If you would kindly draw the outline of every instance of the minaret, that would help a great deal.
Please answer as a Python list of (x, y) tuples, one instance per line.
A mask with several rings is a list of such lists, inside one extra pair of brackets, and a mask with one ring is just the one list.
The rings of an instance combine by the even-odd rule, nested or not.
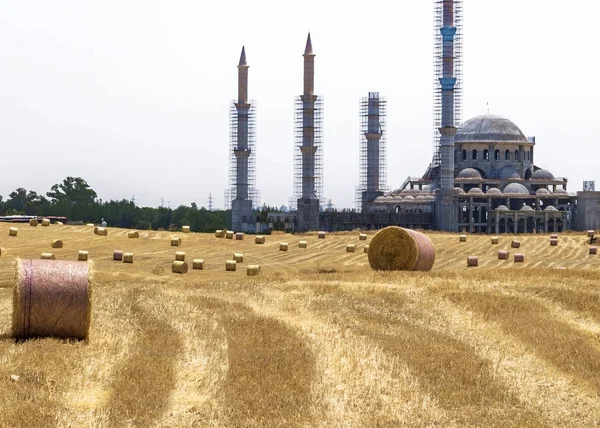
[(319, 198), (322, 192), (322, 166), (321, 123), (322, 104), (320, 98), (314, 94), (314, 61), (315, 55), (313, 51), (310, 33), (307, 38), (304, 54), (304, 91), (296, 105), (296, 115), (297, 137), (295, 150), (299, 150), (295, 167), (300, 169), (294, 180), (301, 179), (301, 186), (294, 186), (302, 189), (297, 201), (297, 222), (299, 231), (319, 230)]

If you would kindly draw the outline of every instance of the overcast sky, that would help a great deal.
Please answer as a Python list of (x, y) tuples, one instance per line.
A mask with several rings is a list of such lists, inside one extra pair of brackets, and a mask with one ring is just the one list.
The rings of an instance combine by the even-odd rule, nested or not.
[[(294, 97), (302, 92), (302, 57), (307, 31), (311, 31), (316, 60), (315, 92), (324, 97), (324, 193), (338, 207), (354, 207), (354, 188), (358, 184), (359, 98), (374, 90), (388, 99), (388, 185), (394, 189), (408, 176), (422, 176), (432, 157), (432, 1), (316, 1), (290, 2), (258, 0), (209, 2), (189, 0), (33, 1), (0, 1), (0, 144), (2, 156), (0, 194), (6, 196), (18, 186), (44, 193), (67, 176), (82, 176), (104, 200), (136, 197), (136, 203), (147, 206), (191, 204), (206, 205), (211, 191), (217, 207), (223, 207), (228, 178), (228, 105), (237, 95), (237, 64), (242, 44), (246, 46), (249, 68), (249, 97), (257, 101), (257, 181), (262, 201), (272, 205), (287, 204), (292, 192)], [(569, 191), (581, 190), (583, 179), (600, 181), (600, 105), (598, 23), (600, 4), (592, 0), (574, 0), (559, 5), (546, 0), (464, 0), (464, 119), (487, 112), (488, 101), (491, 113), (510, 118), (529, 136), (536, 136), (536, 164), (570, 180)]]

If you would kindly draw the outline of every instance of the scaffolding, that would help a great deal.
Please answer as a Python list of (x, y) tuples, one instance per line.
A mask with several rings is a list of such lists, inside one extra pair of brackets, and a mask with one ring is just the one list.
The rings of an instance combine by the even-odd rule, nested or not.
[[(238, 147), (238, 111), (236, 107), (237, 100), (232, 100), (230, 104), (229, 121), (230, 146), (229, 149), (229, 187), (225, 192), (225, 209), (231, 209), (233, 200), (237, 199), (237, 185), (246, 183), (238, 183), (237, 172), (237, 160), (235, 153)], [(247, 148), (250, 153), (248, 157), (248, 172), (247, 176), (248, 192), (247, 198), (251, 200), (253, 209), (258, 209), (261, 207), (260, 202), (260, 193), (256, 186), (256, 103), (253, 99), (249, 104), (248, 117), (248, 137)]]
[[(434, 12), (433, 29), (434, 43), (433, 66), (433, 156), (432, 161), (424, 177), (425, 180), (436, 181), (439, 175), (439, 168), (441, 164), (440, 135), (439, 128), (441, 127), (442, 113), (442, 95), (440, 79), (443, 73), (443, 40), (440, 30), (443, 26), (443, 0), (434, 0)], [(463, 0), (454, 0), (454, 25), (457, 29), (454, 38), (454, 76), (457, 80), (454, 89), (454, 126), (458, 127), (462, 122), (463, 70)]]
[(369, 92), (368, 97), (361, 98), (359, 105), (360, 124), (359, 147), (359, 184), (356, 188), (355, 199), (355, 204), (357, 211), (361, 211), (366, 203), (371, 201), (366, 200), (365, 192), (372, 195), (378, 192), (387, 192), (387, 158), (386, 154), (387, 144), (387, 101), (376, 92)]
[[(294, 166), (293, 195), (290, 201), (290, 209), (297, 210), (297, 200), (303, 198), (323, 200), (323, 130), (322, 126), (323, 118), (323, 98), (320, 96), (314, 96), (314, 103), (304, 101), (302, 95), (295, 98), (294, 127)], [(303, 156), (301, 147), (308, 147), (313, 146), (317, 149), (314, 153), (314, 172), (312, 176), (303, 174)], [(314, 194), (310, 195), (303, 195), (303, 182), (314, 180)], [(306, 116), (312, 115), (312, 120), (306, 120)]]

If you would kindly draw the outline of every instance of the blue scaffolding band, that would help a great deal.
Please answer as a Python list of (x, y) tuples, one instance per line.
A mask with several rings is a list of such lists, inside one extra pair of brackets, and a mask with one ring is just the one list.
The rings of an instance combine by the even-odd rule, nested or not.
[(454, 89), (457, 79), (456, 77), (441, 77), (443, 78), (439, 78), (440, 83), (443, 91), (452, 90)]
[(457, 31), (457, 27), (444, 27), (440, 28), (440, 33), (441, 33), (443, 37), (443, 41), (453, 41), (455, 35)]

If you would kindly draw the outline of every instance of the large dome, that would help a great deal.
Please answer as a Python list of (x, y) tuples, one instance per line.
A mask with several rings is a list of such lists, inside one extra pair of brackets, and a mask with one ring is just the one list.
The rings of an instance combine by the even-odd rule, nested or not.
[(527, 195), (529, 194), (529, 190), (523, 185), (519, 183), (510, 183), (504, 188), (503, 192), (505, 195), (512, 194), (523, 195)]
[(476, 143), (480, 142), (507, 143), (528, 143), (528, 140), (518, 126), (508, 119), (492, 115), (481, 115), (468, 120), (461, 125), (458, 129), (455, 138), (455, 143)]
[(531, 179), (550, 180), (554, 180), (555, 179), (554, 175), (550, 172), (546, 170), (542, 169), (541, 169), (534, 171), (532, 175), (531, 174)]

